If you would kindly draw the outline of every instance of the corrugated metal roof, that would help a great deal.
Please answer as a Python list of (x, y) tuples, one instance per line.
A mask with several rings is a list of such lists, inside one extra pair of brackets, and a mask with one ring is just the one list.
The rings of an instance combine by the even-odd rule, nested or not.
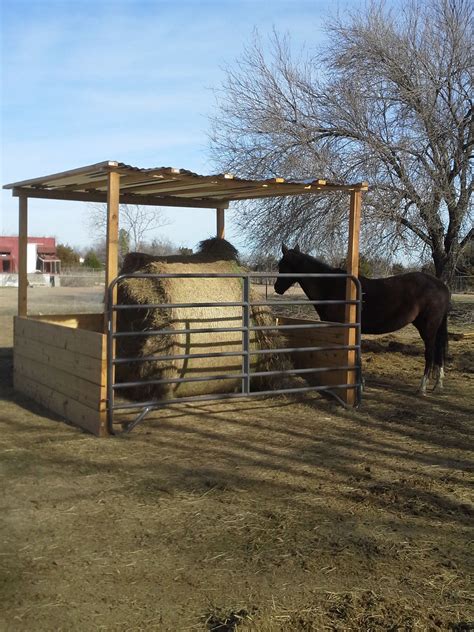
[(143, 204), (182, 206), (197, 206), (212, 207), (225, 206), (231, 201), (269, 197), (355, 189), (367, 189), (367, 183), (347, 184), (329, 182), (323, 179), (287, 180), (283, 178), (272, 178), (260, 180), (254, 180), (239, 178), (230, 174), (200, 175), (188, 170), (169, 167), (140, 168), (115, 161), (106, 161), (76, 169), (5, 185), (4, 189), (13, 189), (13, 195), (25, 195), (32, 197), (89, 201), (105, 201), (108, 187), (108, 173), (113, 172), (120, 173), (120, 202)]

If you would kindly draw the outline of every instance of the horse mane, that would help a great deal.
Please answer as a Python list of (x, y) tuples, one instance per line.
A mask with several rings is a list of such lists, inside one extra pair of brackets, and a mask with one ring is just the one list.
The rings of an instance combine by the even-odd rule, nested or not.
[(294, 254), (298, 254), (301, 258), (305, 260), (305, 263), (310, 265), (312, 264), (316, 267), (318, 267), (320, 272), (321, 268), (322, 268), (324, 272), (331, 273), (341, 273), (346, 274), (346, 270), (339, 268), (333, 267), (326, 263), (308, 254), (300, 252)]

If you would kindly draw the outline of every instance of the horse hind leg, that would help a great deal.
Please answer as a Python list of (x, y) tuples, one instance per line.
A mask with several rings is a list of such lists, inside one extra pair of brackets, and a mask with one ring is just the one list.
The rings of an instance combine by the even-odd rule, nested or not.
[(434, 383), (433, 392), (440, 392), (443, 390), (444, 370), (445, 357), (446, 355), (448, 344), (447, 315), (446, 313), (437, 331), (436, 335), (434, 353), (434, 362), (436, 370), (435, 385)]
[(434, 364), (435, 348), (435, 335), (429, 333), (426, 329), (422, 327), (420, 322), (415, 321), (414, 324), (417, 328), (423, 340), (425, 347), (425, 364), (424, 373), (419, 387), (417, 393), (425, 397), (430, 376), (432, 373)]
[(426, 392), (429, 380), (429, 369), (427, 374), (426, 370), (424, 373), (419, 387), (417, 393), (422, 396), (426, 396)]
[(432, 345), (425, 341), (425, 367), (423, 376), (419, 387), (417, 392), (422, 396), (426, 396), (426, 392), (429, 381), (430, 375), (432, 375), (433, 369), (433, 349)]
[(443, 380), (444, 382), (444, 367), (441, 365), (435, 365), (435, 383), (433, 388), (433, 392), (442, 392), (444, 387)]

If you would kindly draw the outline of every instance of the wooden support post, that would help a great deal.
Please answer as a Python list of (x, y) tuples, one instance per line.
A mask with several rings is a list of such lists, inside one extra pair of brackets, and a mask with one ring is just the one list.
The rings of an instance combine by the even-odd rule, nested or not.
[[(361, 208), (361, 200), (362, 194), (360, 189), (354, 189), (350, 193), (349, 239), (347, 257), (347, 272), (352, 275), (357, 277), (359, 272), (359, 244), (360, 230)], [(356, 322), (357, 312), (357, 305), (346, 305), (345, 314), (345, 323)], [(354, 300), (357, 298), (356, 293), (356, 287), (351, 279), (347, 279), (346, 290), (346, 300)], [(357, 337), (355, 328), (345, 329), (345, 345), (356, 345)], [(351, 388), (346, 390), (345, 400), (348, 405), (354, 406), (356, 402), (356, 388)], [(356, 351), (347, 351), (347, 366), (355, 366), (357, 358)], [(349, 384), (355, 384), (356, 380), (356, 371), (347, 371), (347, 377), (346, 382)]]
[[(112, 171), (108, 173), (107, 200), (107, 220), (106, 247), (105, 304), (107, 304), (108, 292), (109, 285), (118, 275), (118, 253), (119, 231), (119, 213), (120, 191), (120, 174)], [(116, 346), (114, 339), (108, 353), (113, 357), (108, 357), (108, 362), (112, 362), (115, 357)], [(112, 300), (114, 304), (117, 302), (117, 287), (115, 287), (112, 296)], [(116, 312), (112, 317), (112, 324), (113, 330), (116, 330)], [(104, 314), (104, 330), (107, 334), (107, 314)], [(112, 372), (112, 381), (115, 382), (115, 367)], [(107, 372), (106, 379), (106, 390), (108, 387), (108, 381), (109, 377)], [(111, 405), (110, 401), (107, 405)]]
[(106, 245), (106, 287), (107, 289), (111, 282), (118, 274), (118, 251), (119, 229), (119, 204), (120, 182), (120, 174), (111, 171), (108, 175), (107, 204), (107, 222)]
[[(107, 220), (106, 243), (106, 265), (105, 284), (106, 298), (109, 285), (118, 274), (118, 252), (119, 230), (119, 208), (120, 186), (120, 174), (111, 171), (108, 175), (107, 204)], [(117, 294), (116, 288), (113, 294), (113, 301), (116, 302)]]
[(28, 232), (28, 198), (24, 195), (19, 196), (19, 239), (18, 262), (18, 315), (23, 317), (27, 316), (28, 309), (27, 304), (27, 290), (28, 286), (27, 269), (27, 254)]
[(225, 216), (224, 211), (226, 210), (222, 207), (218, 207), (216, 210), (216, 220), (217, 228), (216, 232), (217, 238), (221, 239), (225, 239)]

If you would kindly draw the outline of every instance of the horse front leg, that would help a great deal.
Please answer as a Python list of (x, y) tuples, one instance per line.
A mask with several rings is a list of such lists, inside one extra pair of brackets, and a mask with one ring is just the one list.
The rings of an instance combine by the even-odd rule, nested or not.
[(419, 387), (417, 391), (418, 394), (422, 396), (426, 396), (426, 390), (428, 385), (429, 379), (429, 370), (427, 374), (426, 369), (424, 373)]

